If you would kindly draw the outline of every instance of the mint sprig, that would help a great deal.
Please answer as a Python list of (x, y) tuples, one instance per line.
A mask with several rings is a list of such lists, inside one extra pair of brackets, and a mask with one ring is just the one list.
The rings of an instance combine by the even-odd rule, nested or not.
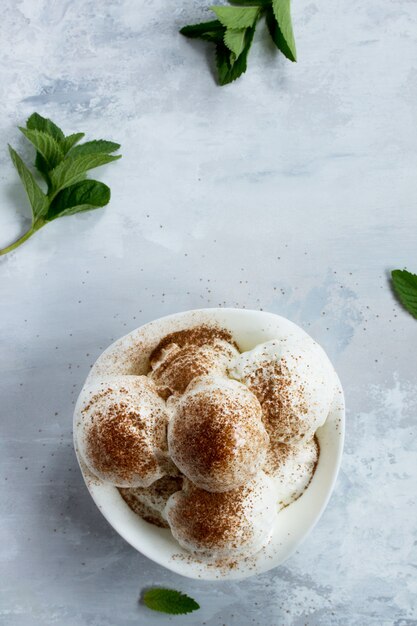
[(194, 611), (200, 608), (199, 604), (194, 600), (185, 594), (171, 589), (159, 588), (153, 588), (148, 590), (144, 593), (142, 598), (143, 602), (148, 608), (152, 610), (174, 615), (186, 614)]
[(292, 62), (296, 62), (297, 58), (296, 48), (291, 18), (290, 5), (291, 0), (272, 0), (272, 7), (266, 10), (266, 20), (268, 29), (275, 44), (280, 51)]
[(189, 38), (197, 38), (212, 42), (216, 47), (216, 63), (218, 71), (218, 80), (220, 85), (228, 84), (235, 80), (247, 70), (247, 59), (257, 25), (261, 17), (265, 17), (268, 30), (277, 48), (290, 60), (295, 62), (297, 57), (290, 10), (290, 0), (229, 0), (230, 6), (211, 6), (218, 19), (208, 22), (183, 27), (179, 32)]
[(44, 180), (44, 189), (39, 185), (32, 172), (13, 148), (9, 146), (10, 155), (26, 191), (32, 210), (32, 225), (28, 232), (11, 245), (0, 250), (0, 255), (4, 255), (18, 247), (49, 222), (57, 218), (95, 209), (105, 206), (110, 201), (110, 188), (103, 183), (85, 177), (89, 170), (121, 158), (121, 156), (111, 154), (120, 148), (119, 144), (104, 140), (90, 141), (77, 145), (85, 133), (77, 133), (66, 136), (54, 122), (34, 112), (28, 119), (25, 127), (18, 127), (36, 149), (35, 167)]
[(417, 318), (417, 274), (410, 273), (406, 270), (393, 270), (391, 275), (394, 288), (401, 302), (410, 314)]

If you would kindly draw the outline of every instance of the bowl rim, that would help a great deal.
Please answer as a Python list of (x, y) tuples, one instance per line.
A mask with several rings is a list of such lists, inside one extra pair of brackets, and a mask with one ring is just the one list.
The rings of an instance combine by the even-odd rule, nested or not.
[[(196, 567), (197, 561), (189, 557), (176, 560), (171, 554), (167, 555), (162, 548), (158, 551), (149, 547), (146, 541), (142, 543), (137, 541), (137, 533), (118, 520), (115, 507), (122, 505), (127, 509), (125, 517), (137, 522), (138, 516), (131, 511), (120, 495), (117, 488), (99, 479), (90, 472), (80, 455), (76, 438), (75, 419), (78, 403), (85, 387), (90, 381), (91, 369), (84, 383), (75, 407), (74, 414), (73, 443), (77, 459), (84, 481), (93, 500), (104, 517), (116, 532), (141, 554), (169, 570), (186, 577), (199, 580), (241, 580), (270, 570), (277, 567), (289, 558), (312, 531), (320, 519), (329, 502), (336, 483), (342, 459), (345, 435), (345, 400), (342, 386), (338, 375), (334, 371), (338, 391), (337, 406), (334, 410), (338, 420), (338, 435), (331, 475), (325, 494), (311, 521), (287, 550), (284, 557), (277, 562), (270, 562), (267, 567), (259, 567), (258, 559), (259, 553), (249, 560), (250, 569), (234, 570), (202, 564)], [(110, 344), (98, 357), (93, 367), (118, 344), (144, 329), (179, 320), (195, 315), (213, 316), (213, 322), (217, 321), (216, 316), (228, 315), (245, 316), (253, 316), (272, 319), (294, 329), (298, 333), (311, 337), (305, 330), (287, 318), (275, 313), (253, 309), (245, 309), (229, 307), (214, 307), (182, 311), (151, 320), (127, 333)], [(171, 543), (173, 538), (169, 530), (153, 526), (139, 518), (141, 523), (151, 527), (154, 533), (166, 533)], [(310, 489), (310, 484), (301, 498), (284, 509), (280, 513), (299, 504)], [(176, 552), (180, 554), (186, 552), (176, 545)], [(114, 505), (108, 505), (109, 499)]]

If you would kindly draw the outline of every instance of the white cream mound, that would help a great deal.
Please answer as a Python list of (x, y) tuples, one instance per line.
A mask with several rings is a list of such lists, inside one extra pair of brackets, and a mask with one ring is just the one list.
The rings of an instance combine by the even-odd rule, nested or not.
[(278, 340), (274, 340), (258, 345), (253, 350), (240, 354), (232, 365), (229, 372), (231, 376), (245, 384), (258, 398), (264, 413), (264, 423), (272, 443), (284, 443), (291, 444), (312, 439), (317, 428), (323, 425), (327, 418), (334, 395), (336, 382), (332, 366), (323, 350), (309, 337), (298, 340), (289, 337)]
[(298, 445), (277, 444), (269, 448), (266, 462), (263, 469), (273, 480), (275, 485), (277, 502), (280, 508), (287, 506), (299, 498), (308, 486), (313, 476), (319, 457), (319, 448), (317, 440), (313, 439)]
[(166, 459), (166, 427), (168, 418), (165, 404), (156, 392), (154, 384), (146, 376), (119, 376), (97, 382), (85, 387), (77, 403), (75, 425), (77, 441), (80, 453), (88, 468), (94, 475), (118, 487), (146, 487), (163, 476)]
[(213, 559), (226, 559), (251, 556), (260, 550), (269, 540), (277, 520), (278, 510), (276, 505), (274, 481), (263, 472), (259, 472), (255, 478), (236, 490), (220, 493), (214, 493), (199, 489), (190, 481), (186, 480), (182, 491), (173, 494), (169, 499), (165, 509), (164, 516), (168, 521), (172, 534), (183, 548), (204, 558)]
[(206, 375), (226, 376), (226, 372), (231, 363), (239, 354), (236, 348), (227, 341), (220, 339), (213, 339), (210, 344), (195, 345), (191, 344), (181, 346), (176, 343), (171, 343), (161, 350), (157, 357), (151, 360), (152, 369), (150, 376), (165, 395), (176, 393), (182, 394), (195, 378)]
[(236, 488), (248, 481), (259, 471), (265, 460), (269, 439), (262, 422), (262, 409), (256, 397), (243, 385), (236, 381), (218, 377), (202, 377), (194, 380), (179, 399), (173, 398), (168, 401), (171, 414), (168, 430), (168, 444), (170, 456), (180, 471), (199, 488), (215, 492), (228, 491)]

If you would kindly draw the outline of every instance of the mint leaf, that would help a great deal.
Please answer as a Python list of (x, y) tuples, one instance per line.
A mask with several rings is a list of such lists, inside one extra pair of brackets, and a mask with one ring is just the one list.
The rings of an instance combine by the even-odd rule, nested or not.
[(187, 614), (200, 608), (199, 604), (185, 594), (174, 590), (161, 588), (154, 588), (146, 591), (143, 596), (143, 601), (146, 606), (152, 610), (174, 615)]
[(14, 165), (16, 168), (27, 193), (32, 210), (33, 222), (44, 216), (48, 208), (48, 199), (35, 180), (32, 174), (16, 151), (9, 145), (9, 152)]
[(28, 119), (26, 125), (27, 129), (31, 130), (35, 130), (44, 132), (50, 135), (59, 142), (64, 142), (65, 138), (63, 131), (55, 124), (50, 120), (41, 116), (37, 113), (33, 113)]
[(29, 130), (22, 127), (18, 127), (26, 137), (35, 147), (38, 153), (43, 157), (42, 168), (46, 166), (46, 171), (52, 169), (62, 161), (65, 156), (60, 143), (51, 135), (43, 131), (33, 130)]
[(85, 133), (75, 133), (65, 137), (63, 149), (64, 149), (65, 154), (77, 143), (85, 136)]
[(72, 158), (87, 154), (110, 153), (117, 151), (120, 147), (120, 144), (104, 140), (96, 140), (94, 141), (89, 141), (72, 148), (69, 156)]
[(235, 54), (229, 50), (223, 42), (216, 45), (216, 63), (218, 71), (220, 85), (225, 85), (235, 80), (245, 72), (247, 68), (247, 58), (252, 43), (255, 30), (255, 27), (246, 29), (245, 35), (245, 44), (243, 50), (237, 59)]
[(410, 314), (417, 318), (417, 275), (409, 272), (406, 270), (395, 270), (391, 273), (394, 288), (401, 302)]
[(48, 185), (48, 190), (50, 186), (49, 176), (48, 178), (48, 171), (49, 167), (47, 162), (45, 158), (43, 157), (41, 153), (37, 152), (36, 155), (35, 162), (35, 166), (36, 168), (43, 177), (44, 178)]
[(207, 22), (183, 27), (180, 31), (181, 34), (189, 38), (198, 38), (216, 43), (222, 41), (226, 28), (220, 23), (219, 19)]
[(229, 4), (239, 6), (244, 6), (259, 7), (261, 8), (266, 7), (271, 5), (271, 0), (228, 0)]
[(102, 182), (89, 179), (81, 181), (59, 192), (50, 205), (45, 220), (50, 221), (59, 217), (72, 215), (77, 213), (95, 209), (107, 205), (110, 199), (110, 188)]
[(258, 7), (239, 7), (217, 6), (213, 6), (210, 8), (214, 11), (222, 25), (227, 28), (236, 29), (247, 28), (253, 26), (259, 15), (260, 11)]
[(245, 46), (245, 42), (246, 28), (237, 30), (233, 29), (227, 29), (224, 35), (224, 42), (228, 49), (233, 52), (236, 58), (241, 54)]
[[(63, 131), (49, 119), (43, 117), (37, 113), (33, 113), (28, 119), (26, 123), (26, 128), (30, 131), (39, 131), (48, 134), (60, 144), (64, 141), (65, 137)], [(50, 183), (48, 175), (48, 169), (50, 169), (47, 161), (43, 155), (38, 150), (36, 157), (35, 166), (45, 179), (49, 188)]]
[(216, 44), (216, 62), (220, 85), (224, 85), (233, 81), (246, 71), (248, 54), (253, 38), (255, 28), (260, 17), (265, 15), (268, 29), (276, 45), (283, 54), (292, 61), (296, 61), (296, 50), (290, 12), (290, 0), (228, 0), (231, 6), (211, 6), (218, 19), (208, 22), (186, 26), (180, 30), (181, 34), (191, 38), (199, 38)]
[(120, 156), (113, 156), (106, 154), (87, 154), (73, 158), (71, 154), (49, 173), (50, 178), (54, 191), (52, 194), (52, 199), (61, 190), (75, 183), (80, 181), (88, 170), (92, 169), (111, 162), (121, 158)]
[(272, 38), (279, 50), (291, 61), (296, 62), (297, 58), (295, 41), (293, 32), (290, 8), (290, 0), (272, 0), (272, 11), (268, 9), (266, 16), (266, 22)]
[(121, 158), (121, 156), (108, 154), (120, 148), (119, 144), (105, 140), (89, 141), (75, 148), (76, 143), (84, 137), (84, 133), (75, 133), (66, 137), (61, 129), (50, 120), (34, 112), (27, 121), (27, 128), (19, 128), (25, 136), (37, 149), (35, 165), (48, 183), (48, 194), (44, 193), (34, 178), (33, 174), (13, 148), (9, 146), (10, 155), (27, 193), (32, 209), (32, 224), (30, 229), (14, 243), (0, 250), (0, 255), (6, 254), (21, 245), (48, 222), (60, 217), (91, 210), (105, 206), (110, 201), (110, 190), (108, 186), (98, 181), (86, 179), (86, 173), (91, 169)]

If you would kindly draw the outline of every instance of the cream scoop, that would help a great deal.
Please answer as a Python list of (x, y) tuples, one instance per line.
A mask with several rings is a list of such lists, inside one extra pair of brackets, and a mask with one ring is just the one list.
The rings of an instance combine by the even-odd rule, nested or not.
[(315, 438), (311, 440), (297, 445), (278, 444), (271, 446), (268, 450), (266, 463), (263, 467), (264, 472), (273, 479), (275, 485), (277, 502), (280, 508), (287, 506), (299, 498), (308, 486), (313, 476), (319, 457), (319, 447)]
[(243, 385), (236, 381), (214, 377), (201, 377), (192, 382), (186, 392), (180, 399), (172, 398), (168, 402), (171, 414), (168, 430), (168, 441), (169, 453), (176, 466), (199, 488), (216, 492), (227, 491), (241, 485), (257, 473), (264, 463), (269, 439), (262, 422), (262, 410), (256, 397)]
[(210, 345), (195, 346), (191, 345), (181, 347), (174, 343), (163, 349), (158, 359), (152, 361), (152, 372), (150, 376), (155, 382), (165, 395), (176, 393), (183, 394), (190, 382), (197, 377), (205, 375), (226, 375), (226, 371), (232, 360), (239, 354), (235, 348), (227, 342), (219, 340)]
[(101, 479), (119, 487), (146, 487), (164, 475), (167, 457), (166, 427), (168, 418), (163, 400), (158, 396), (154, 383), (144, 376), (120, 376), (94, 383), (84, 389), (77, 403), (75, 424), (77, 441), (80, 453), (89, 470)]
[(231, 366), (229, 372), (232, 377), (242, 382), (256, 395), (263, 409), (263, 421), (272, 443), (294, 443), (311, 440), (317, 428), (323, 425), (328, 415), (335, 390), (335, 380), (334, 371), (325, 353), (312, 339), (307, 336), (301, 340), (290, 337), (274, 340), (256, 346), (253, 350), (240, 354)]
[(217, 559), (254, 555), (268, 542), (276, 523), (278, 512), (275, 495), (275, 488), (273, 480), (261, 471), (257, 476), (246, 484), (234, 490), (220, 493), (213, 493), (198, 488), (189, 481), (185, 480), (183, 490), (173, 494), (168, 500), (164, 513), (174, 537), (183, 548), (204, 558)]

